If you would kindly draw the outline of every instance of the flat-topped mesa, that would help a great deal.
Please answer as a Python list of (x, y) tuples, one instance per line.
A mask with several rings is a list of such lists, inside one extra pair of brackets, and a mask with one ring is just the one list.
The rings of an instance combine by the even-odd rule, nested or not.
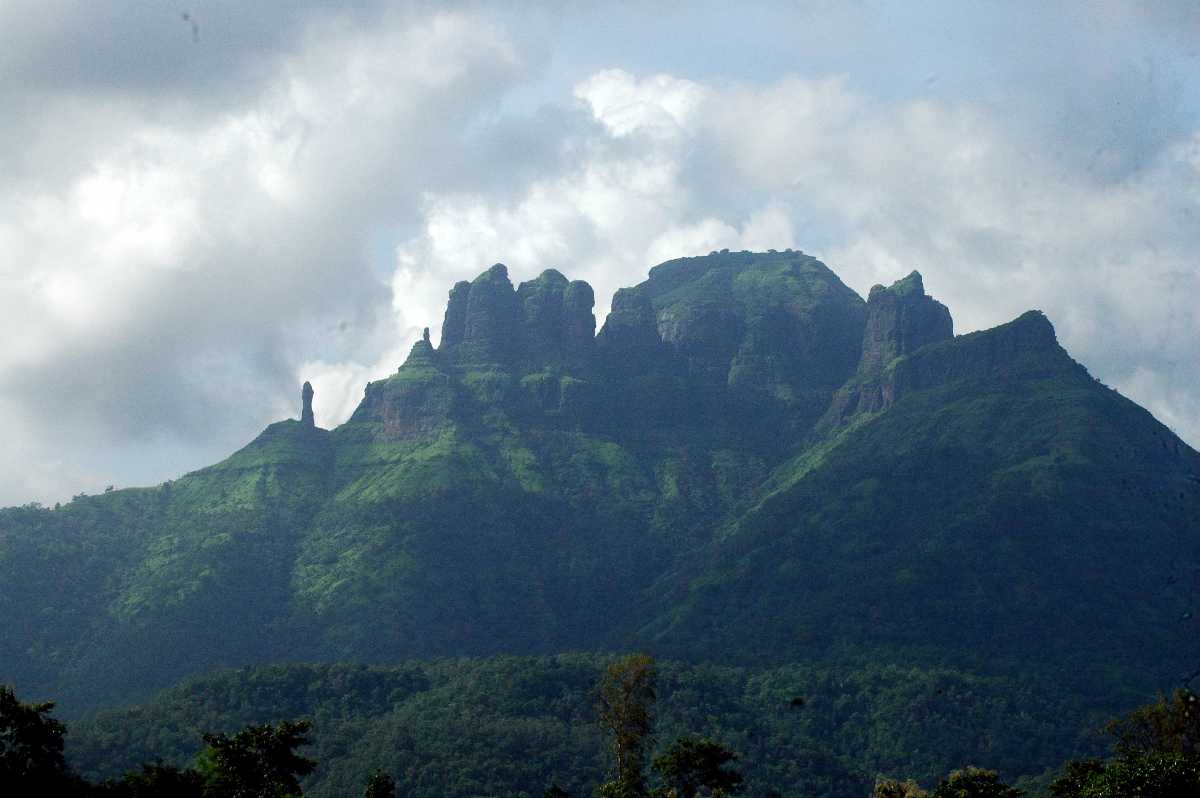
[(303, 384), (301, 394), (302, 401), (301, 424), (307, 427), (315, 427), (315, 420), (312, 405), (312, 400), (314, 395), (314, 391), (310, 382), (306, 381)]
[(871, 289), (867, 307), (867, 319), (858, 371), (859, 375), (878, 375), (895, 359), (915, 351), (925, 345), (953, 338), (953, 323), (947, 307), (925, 294), (922, 277), (914, 271), (888, 288), (878, 284)]

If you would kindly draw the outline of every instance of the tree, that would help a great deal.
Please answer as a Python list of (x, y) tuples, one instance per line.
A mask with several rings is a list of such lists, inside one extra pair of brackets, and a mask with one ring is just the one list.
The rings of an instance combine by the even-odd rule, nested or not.
[(666, 793), (674, 798), (694, 798), (703, 790), (714, 796), (730, 795), (741, 788), (743, 778), (739, 772), (725, 769), (726, 765), (736, 761), (739, 756), (718, 742), (708, 739), (684, 736), (678, 739), (661, 755), (654, 759), (653, 768), (662, 780)]
[(930, 794), (930, 798), (1020, 798), (1024, 793), (1000, 781), (998, 774), (994, 771), (973, 767), (968, 767), (964, 769), (953, 771), (946, 779), (942, 780)]
[(382, 770), (376, 770), (371, 776), (368, 781), (363, 794), (365, 798), (395, 798), (395, 780), (390, 774)]
[(0, 786), (6, 794), (50, 794), (61, 791), (62, 785), (74, 782), (63, 756), (65, 726), (48, 715), (55, 705), (51, 702), (31, 704), (20, 702), (12, 688), (0, 685)]
[(609, 665), (599, 685), (598, 708), (601, 725), (610, 736), (614, 762), (613, 780), (601, 786), (601, 795), (605, 798), (629, 798), (647, 795), (645, 776), (646, 759), (653, 746), (654, 706), (657, 697), (656, 688), (657, 671), (653, 658), (644, 654), (631, 654)]
[(900, 781), (895, 779), (883, 778), (878, 778), (872, 794), (872, 798), (928, 798), (928, 793), (924, 790), (913, 780)]
[(1057, 798), (1101, 798), (1105, 796), (1139, 795), (1148, 798), (1172, 798), (1185, 795), (1200, 795), (1200, 707), (1196, 694), (1181, 688), (1169, 699), (1163, 696), (1155, 703), (1140, 708), (1108, 725), (1108, 731), (1114, 738), (1114, 757), (1108, 760), (1092, 759), (1068, 762), (1061, 776), (1050, 785), (1050, 793)]
[(93, 790), (93, 795), (99, 798), (204, 798), (205, 782), (201, 775), (193, 769), (182, 769), (159, 762), (144, 764), (140, 770), (128, 772), (120, 781), (114, 782), (110, 781)]
[(276, 726), (269, 724), (249, 726), (231, 737), (224, 734), (204, 734), (203, 739), (207, 746), (199, 756), (199, 770), (208, 783), (207, 794), (221, 798), (283, 798), (302, 794), (299, 779), (313, 771), (316, 763), (297, 754), (295, 749), (308, 743), (306, 735), (311, 725), (306, 721), (294, 722), (282, 721)]
[(1138, 708), (1127, 716), (1108, 723), (1107, 730), (1115, 739), (1114, 749), (1118, 757), (1152, 753), (1200, 756), (1200, 702), (1195, 693), (1183, 687), (1176, 691), (1170, 699), (1162, 696), (1154, 703)]

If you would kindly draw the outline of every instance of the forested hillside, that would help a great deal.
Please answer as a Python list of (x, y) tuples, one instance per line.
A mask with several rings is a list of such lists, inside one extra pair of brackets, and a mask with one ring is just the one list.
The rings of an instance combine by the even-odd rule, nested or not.
[[(551, 657), (440, 661), (392, 666), (276, 666), (223, 672), (168, 690), (146, 705), (73, 724), (67, 739), (71, 761), (90, 778), (115, 777), (157, 757), (184, 767), (197, 754), (202, 731), (235, 731), (245, 725), (294, 718), (311, 719), (313, 744), (305, 753), (319, 763), (304, 792), (312, 796), (360, 795), (367, 774), (381, 769), (393, 775), (405, 796), (540, 795), (555, 782), (575, 796), (588, 796), (610, 771), (607, 744), (596, 711), (596, 686), (609, 659), (586, 654)], [(999, 769), (1008, 780), (1057, 768), (1064, 758), (1102, 751), (1102, 715), (1092, 715), (1052, 685), (1033, 685), (945, 670), (922, 670), (883, 666), (843, 670), (794, 666), (754, 669), (663, 663), (659, 665), (656, 736), (661, 748), (683, 734), (712, 737), (737, 751), (748, 795), (867, 796), (879, 774), (931, 783), (955, 768), (974, 763)]]
[[(438, 346), (426, 335), (394, 374), (369, 385), (351, 420), (331, 431), (314, 426), (308, 388), (296, 420), (279, 421), (227, 460), (159, 486), (83, 496), (54, 509), (30, 506), (0, 510), (0, 680), (31, 696), (58, 699), (67, 717), (148, 698), (154, 691), (217, 668), (287, 662), (358, 662), (387, 667), (356, 672), (369, 679), (419, 679), (393, 699), (343, 714), (363, 745), (323, 758), (322, 784), (398, 742), (376, 727), (402, 707), (409, 725), (433, 717), (433, 696), (469, 690), (470, 674), (498, 667), (519, 686), (528, 667), (540, 702), (548, 690), (577, 708), (595, 660), (506, 660), (388, 668), (417, 659), (644, 650), (680, 661), (679, 673), (711, 674), (729, 707), (727, 736), (756, 755), (754, 768), (791, 768), (781, 750), (808, 751), (829, 779), (863, 780), (875, 769), (926, 775), (945, 768), (956, 739), (998, 753), (988, 761), (1010, 773), (1031, 773), (1075, 753), (1091, 712), (1113, 715), (1187, 680), (1200, 666), (1196, 605), (1200, 589), (1200, 456), (1142, 409), (1096, 381), (1058, 345), (1050, 320), (1034, 310), (993, 329), (955, 337), (949, 310), (928, 295), (916, 272), (861, 299), (814, 257), (791, 252), (722, 253), (659, 264), (641, 285), (619, 291), (597, 335), (591, 287), (551, 270), (514, 288), (501, 264), (451, 290)], [(961, 727), (942, 704), (902, 723), (899, 699), (861, 696), (944, 680), (981, 708)], [(505, 706), (494, 722), (534, 730), (544, 721), (577, 743), (588, 739), (567, 708), (536, 709), (531, 719)], [(787, 714), (758, 685), (776, 678), (823, 696), (810, 713)], [(203, 689), (240, 695), (238, 682), (275, 671), (222, 675)], [(414, 751), (448, 734), (443, 718), (411, 737)], [(137, 740), (124, 740), (104, 754), (153, 752)], [(548, 752), (527, 778), (544, 779), (560, 754)], [(351, 671), (317, 669), (314, 684)], [(578, 681), (553, 687), (573, 667)], [(946, 728), (937, 745), (919, 739)], [(183, 701), (189, 687), (160, 700)]]

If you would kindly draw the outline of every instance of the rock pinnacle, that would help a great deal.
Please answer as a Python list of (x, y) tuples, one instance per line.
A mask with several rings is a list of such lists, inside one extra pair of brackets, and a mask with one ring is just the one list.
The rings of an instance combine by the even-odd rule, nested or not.
[(314, 427), (315, 423), (312, 407), (312, 400), (314, 392), (310, 382), (306, 381), (303, 385), (301, 394), (302, 400), (302, 411), (300, 420), (303, 426)]

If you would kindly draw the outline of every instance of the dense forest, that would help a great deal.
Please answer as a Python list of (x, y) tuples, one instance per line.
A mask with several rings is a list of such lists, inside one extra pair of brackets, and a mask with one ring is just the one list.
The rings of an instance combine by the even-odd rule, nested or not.
[[(1200, 703), (1194, 693), (1182, 689), (1107, 725), (1111, 755), (1076, 759), (1009, 786), (1001, 773), (971, 765), (900, 778), (889, 776), (923, 750), (931, 762), (968, 758), (984, 750), (1000, 725), (1025, 722), (1029, 736), (1053, 731), (1032, 728), (1030, 707), (1012, 706), (1013, 692), (948, 673), (874, 672), (840, 675), (789, 669), (757, 673), (660, 665), (644, 654), (604, 660), (585, 656), (382, 668), (294, 666), (221, 674), (168, 692), (146, 707), (110, 714), (76, 725), (70, 761), (64, 755), (65, 726), (51, 716), (52, 704), (23, 704), (8, 687), (0, 688), (0, 781), (12, 794), (208, 798), (297, 795), (434, 796), (513, 795), (691, 798), (697, 795), (811, 796), (870, 795), (880, 798), (1014, 798), (1026, 792), (1058, 798), (1191, 795), (1200, 788)], [(987, 755), (1018, 769), (1055, 748), (1045, 741), (1026, 750), (991, 750)], [(200, 727), (243, 724), (236, 732), (196, 732)], [(864, 695), (873, 692), (877, 712), (863, 718)], [(283, 713), (300, 719), (262, 722), (255, 719)]]

